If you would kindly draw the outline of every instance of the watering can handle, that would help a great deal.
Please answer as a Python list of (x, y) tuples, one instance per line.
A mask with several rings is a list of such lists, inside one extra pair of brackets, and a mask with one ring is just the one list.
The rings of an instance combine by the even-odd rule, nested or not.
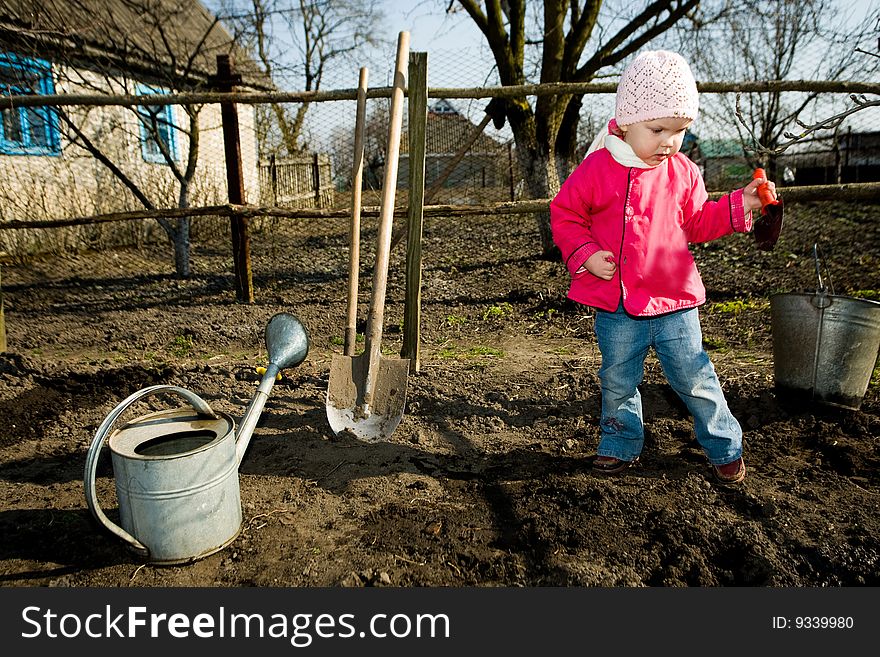
[(95, 481), (97, 465), (101, 449), (112, 426), (125, 410), (136, 401), (150, 395), (160, 392), (174, 392), (185, 398), (199, 414), (217, 418), (216, 414), (202, 398), (187, 389), (171, 385), (155, 385), (137, 391), (124, 400), (107, 416), (99, 427), (88, 451), (86, 459), (84, 481), (85, 497), (93, 517), (112, 533), (125, 541), (141, 556), (149, 557), (149, 550), (133, 536), (107, 518), (100, 507), (95, 490)]

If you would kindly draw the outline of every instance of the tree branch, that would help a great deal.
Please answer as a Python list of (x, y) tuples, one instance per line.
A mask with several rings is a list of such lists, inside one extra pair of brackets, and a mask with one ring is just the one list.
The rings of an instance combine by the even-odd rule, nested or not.
[(757, 146), (753, 148), (746, 148), (747, 151), (759, 155), (776, 155), (780, 154), (796, 143), (802, 141), (810, 134), (819, 130), (832, 130), (838, 127), (846, 117), (870, 107), (880, 106), (880, 100), (869, 101), (863, 96), (851, 95), (850, 97), (856, 105), (836, 115), (823, 119), (812, 125), (808, 125), (795, 118), (795, 122), (804, 129), (798, 134), (786, 131), (783, 135), (788, 141), (780, 143), (774, 148), (768, 148), (762, 144), (748, 124), (742, 112), (740, 105), (741, 94), (736, 95), (736, 116)]

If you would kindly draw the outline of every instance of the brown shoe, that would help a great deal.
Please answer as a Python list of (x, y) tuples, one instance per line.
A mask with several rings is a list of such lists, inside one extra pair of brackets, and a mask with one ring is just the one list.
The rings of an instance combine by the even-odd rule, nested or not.
[(638, 461), (638, 457), (630, 461), (622, 460), (614, 457), (606, 456), (596, 456), (593, 461), (592, 468), (594, 472), (605, 474), (617, 474), (624, 471)]
[(746, 469), (742, 456), (740, 458), (732, 462), (722, 465), (717, 465), (713, 466), (713, 471), (715, 478), (719, 483), (726, 484), (733, 484), (738, 483), (744, 480), (746, 473)]

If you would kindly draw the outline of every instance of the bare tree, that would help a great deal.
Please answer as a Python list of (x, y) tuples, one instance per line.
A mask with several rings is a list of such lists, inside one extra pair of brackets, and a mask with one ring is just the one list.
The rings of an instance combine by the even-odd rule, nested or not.
[[(590, 82), (603, 70), (619, 64), (669, 29), (699, 6), (699, 0), (655, 0), (635, 9), (632, 3), (621, 3), (600, 23), (603, 0), (544, 0), (540, 5), (522, 0), (484, 0), (454, 0), (448, 5), (451, 10), (460, 5), (481, 30), (493, 54), (501, 84), (507, 86), (530, 83)], [(583, 95), (560, 94), (540, 97), (532, 104), (525, 98), (506, 100), (504, 110), (514, 136), (518, 159), (532, 198), (551, 198), (558, 190), (561, 179), (574, 165), (578, 144), (578, 131)], [(555, 257), (557, 252), (553, 245), (548, 212), (538, 215), (538, 224), (544, 257)], [(539, 54), (538, 80), (529, 80), (527, 52), (534, 48)]]
[[(320, 90), (326, 72), (346, 63), (354, 63), (354, 57), (367, 47), (377, 44), (377, 27), (383, 17), (378, 0), (220, 0), (220, 15), (226, 23), (232, 26), (240, 43), (254, 53), (267, 77), (273, 79), (278, 86), (307, 91)], [(293, 105), (278, 103), (257, 106), (262, 154), (287, 155), (303, 150), (305, 118), (310, 106), (307, 101)]]
[[(845, 7), (833, 0), (782, 0), (770, 4), (756, 0), (740, 0), (733, 3), (714, 3), (719, 10), (719, 20), (711, 26), (693, 22), (681, 37), (681, 48), (687, 51), (698, 75), (713, 80), (777, 80), (810, 79), (827, 81), (840, 80), (873, 80), (880, 69), (880, 59), (859, 48), (875, 35), (880, 9), (875, 8), (862, 22), (850, 27)], [(878, 104), (859, 97), (851, 98), (852, 108), (842, 111), (833, 99), (816, 92), (791, 93), (764, 92), (736, 95), (722, 95), (714, 109), (706, 108), (707, 115), (737, 134), (749, 165), (765, 167), (772, 177), (776, 177), (776, 156), (791, 145), (818, 131), (838, 129), (842, 120), (854, 112)]]

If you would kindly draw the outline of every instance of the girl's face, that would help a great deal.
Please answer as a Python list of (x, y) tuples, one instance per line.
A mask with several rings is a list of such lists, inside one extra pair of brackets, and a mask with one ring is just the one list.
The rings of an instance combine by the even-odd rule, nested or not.
[(624, 141), (629, 144), (637, 156), (648, 164), (653, 166), (659, 164), (679, 151), (687, 128), (692, 124), (692, 120), (685, 118), (664, 118), (640, 122), (620, 127), (624, 134)]

